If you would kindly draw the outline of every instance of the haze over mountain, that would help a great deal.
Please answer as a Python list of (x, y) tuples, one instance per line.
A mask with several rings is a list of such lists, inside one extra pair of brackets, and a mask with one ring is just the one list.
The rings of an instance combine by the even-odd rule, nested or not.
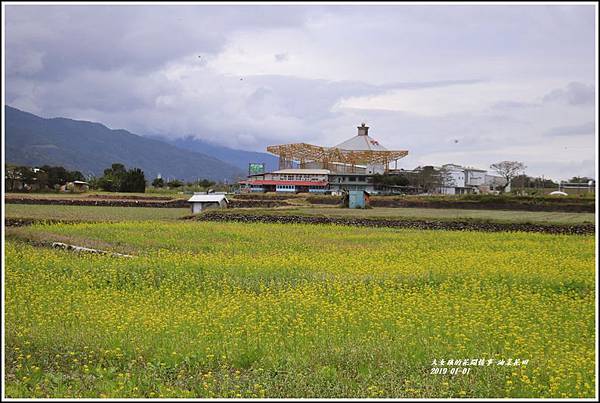
[(159, 140), (168, 142), (180, 148), (196, 152), (200, 152), (214, 157), (227, 162), (247, 172), (249, 163), (264, 163), (267, 171), (278, 169), (278, 157), (267, 153), (239, 150), (212, 144), (193, 137), (189, 136), (182, 138), (158, 138)]
[(186, 150), (158, 140), (137, 135), (121, 129), (113, 130), (99, 123), (61, 118), (43, 118), (5, 105), (5, 120), (6, 124), (5, 139), (5, 163), (31, 166), (50, 165), (63, 166), (68, 169), (80, 171), (86, 175), (101, 175), (104, 169), (117, 162), (125, 164), (128, 168), (137, 167), (144, 171), (147, 179), (151, 179), (161, 174), (163, 178), (176, 178), (186, 180), (204, 178), (221, 181), (226, 180), (230, 181), (245, 176), (245, 171), (232, 164), (203, 153)]

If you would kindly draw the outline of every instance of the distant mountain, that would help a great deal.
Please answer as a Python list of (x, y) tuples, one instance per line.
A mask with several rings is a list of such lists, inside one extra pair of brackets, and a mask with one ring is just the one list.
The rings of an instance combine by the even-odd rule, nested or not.
[(278, 169), (278, 157), (267, 153), (246, 151), (219, 146), (191, 137), (186, 137), (177, 139), (169, 140), (162, 138), (160, 140), (167, 141), (180, 148), (207, 154), (236, 166), (241, 169), (247, 172), (249, 163), (265, 163), (266, 170), (270, 171)]
[(134, 134), (124, 130), (112, 130), (98, 123), (61, 118), (45, 119), (6, 105), (5, 110), (5, 153), (5, 163), (31, 166), (50, 165), (59, 165), (71, 170), (78, 170), (85, 174), (101, 175), (104, 169), (115, 163), (122, 163), (129, 168), (138, 167), (144, 171), (147, 179), (151, 179), (161, 174), (163, 178), (176, 178), (186, 180), (205, 178), (218, 181), (231, 180), (245, 176), (247, 170), (205, 154), (179, 148), (174, 145)]

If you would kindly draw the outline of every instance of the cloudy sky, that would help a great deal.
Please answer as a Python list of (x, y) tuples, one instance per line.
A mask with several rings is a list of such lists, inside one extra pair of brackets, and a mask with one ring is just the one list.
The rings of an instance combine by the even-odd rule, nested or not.
[(408, 149), (410, 154), (398, 164), (407, 169), (423, 164), (457, 163), (484, 168), (500, 160), (520, 160), (528, 166), (527, 173), (560, 179), (576, 175), (595, 176), (596, 93), (595, 8), (591, 5), (501, 5), (465, 6), (352, 5), (340, 6), (176, 5), (83, 5), (77, 6), (5, 5), (5, 103), (45, 117), (61, 116), (102, 122), (112, 128), (124, 128), (135, 133), (176, 137), (190, 135), (233, 148), (262, 151), (270, 144), (301, 141), (332, 146), (356, 134), (356, 126), (364, 121), (371, 127), (370, 134), (389, 149)]

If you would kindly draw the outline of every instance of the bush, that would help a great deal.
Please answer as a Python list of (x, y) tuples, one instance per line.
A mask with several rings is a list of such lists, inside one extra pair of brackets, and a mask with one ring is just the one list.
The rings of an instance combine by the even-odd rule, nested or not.
[(138, 168), (133, 168), (125, 174), (123, 179), (119, 190), (122, 192), (134, 192), (145, 193), (146, 183), (144, 174), (142, 170)]
[(145, 192), (146, 182), (144, 174), (142, 170), (137, 168), (126, 170), (124, 164), (114, 163), (111, 167), (104, 170), (104, 174), (97, 182), (98, 187), (106, 191), (115, 192), (136, 192), (143, 193)]
[(167, 186), (171, 188), (176, 188), (181, 187), (183, 186), (183, 182), (176, 179), (174, 180), (172, 180), (166, 183)]

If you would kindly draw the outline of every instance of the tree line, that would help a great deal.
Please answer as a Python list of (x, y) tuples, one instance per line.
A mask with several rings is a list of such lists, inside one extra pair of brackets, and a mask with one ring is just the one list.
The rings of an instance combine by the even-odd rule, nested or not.
[(7, 191), (26, 190), (36, 189), (39, 190), (48, 190), (53, 189), (58, 190), (60, 186), (65, 185), (69, 182), (78, 181), (85, 181), (85, 176), (78, 170), (70, 171), (61, 166), (54, 166), (44, 165), (38, 168), (34, 168), (26, 166), (21, 166), (7, 165), (5, 169), (5, 183)]
[(92, 187), (104, 190), (110, 192), (130, 192), (145, 193), (146, 181), (144, 173), (140, 168), (134, 168), (127, 170), (123, 164), (119, 163), (113, 163), (111, 167), (104, 170), (102, 176), (98, 178), (91, 178), (90, 183)]
[(205, 179), (198, 180), (194, 182), (189, 182), (191, 181), (185, 182), (177, 179), (173, 179), (166, 182), (163, 178), (156, 178), (151, 183), (152, 187), (157, 188), (180, 188), (185, 186), (190, 187), (195, 187), (193, 186), (204, 188), (209, 188), (215, 185), (216, 182)]
[[(105, 169), (100, 177), (88, 176), (87, 178), (79, 171), (71, 171), (61, 166), (52, 166), (46, 165), (38, 167), (7, 165), (5, 171), (5, 190), (10, 191), (47, 191), (56, 190), (70, 182), (79, 181), (86, 182), (90, 188), (109, 192), (142, 193), (146, 192), (147, 182), (144, 172), (138, 168), (127, 169), (123, 163), (113, 163), (110, 167)], [(174, 189), (184, 187), (195, 187), (207, 189), (217, 184), (207, 179), (202, 179), (192, 182), (186, 182), (176, 179), (166, 181), (161, 178), (156, 178), (151, 183), (154, 188), (165, 188)]]

